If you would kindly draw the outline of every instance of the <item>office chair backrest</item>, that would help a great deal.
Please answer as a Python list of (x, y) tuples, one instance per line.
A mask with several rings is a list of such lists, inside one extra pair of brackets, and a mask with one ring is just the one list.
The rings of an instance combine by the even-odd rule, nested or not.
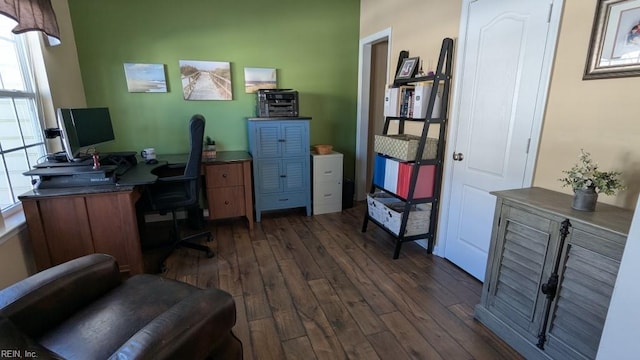
[(199, 176), (200, 172), (203, 144), (205, 123), (205, 119), (203, 115), (197, 114), (192, 116), (189, 124), (190, 134), (190, 151), (188, 160), (184, 172), (184, 176)]

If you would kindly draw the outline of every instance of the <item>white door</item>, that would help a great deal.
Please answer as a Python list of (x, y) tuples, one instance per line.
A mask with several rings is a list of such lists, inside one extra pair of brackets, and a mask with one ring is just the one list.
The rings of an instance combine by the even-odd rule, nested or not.
[(495, 206), (495, 198), (490, 191), (530, 186), (550, 73), (549, 60), (553, 58), (557, 31), (551, 31), (550, 22), (559, 21), (559, 15), (553, 16), (552, 2), (559, 8), (559, 1), (521, 0), (466, 0), (463, 4), (462, 22), (455, 76), (456, 82), (448, 159), (446, 159), (448, 178), (445, 196), (449, 199), (448, 206), (442, 204), (446, 213), (444, 256), (481, 281), (484, 277)]

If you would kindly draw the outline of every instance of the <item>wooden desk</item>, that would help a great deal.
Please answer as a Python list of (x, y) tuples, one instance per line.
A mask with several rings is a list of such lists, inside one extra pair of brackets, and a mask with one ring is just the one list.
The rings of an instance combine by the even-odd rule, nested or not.
[(150, 172), (168, 162), (164, 161), (151, 165), (140, 162), (123, 175), (117, 185), (107, 185), (49, 189), (35, 189), (19, 196), (23, 206), (33, 251), (36, 268), (40, 271), (81, 256), (94, 253), (105, 253), (113, 256), (117, 259), (121, 273), (132, 275), (144, 272), (135, 205), (141, 195), (142, 186), (155, 182), (157, 177)]
[(207, 160), (203, 159), (203, 174), (205, 175), (206, 185), (205, 191), (208, 204), (209, 216), (211, 220), (242, 216), (247, 218), (249, 230), (252, 230), (254, 225), (253, 216), (252, 182), (251, 175), (251, 164), (252, 160), (251, 155), (244, 151), (222, 151), (217, 153), (216, 159)]
[[(104, 253), (112, 255), (117, 259), (121, 273), (132, 275), (144, 272), (135, 204), (140, 197), (144, 185), (153, 183), (158, 178), (150, 172), (156, 168), (167, 164), (184, 163), (187, 155), (169, 155), (160, 158), (166, 160), (153, 165), (140, 162), (124, 174), (117, 185), (107, 185), (67, 188), (32, 190), (20, 196), (28, 227), (37, 270), (40, 271), (72, 259), (92, 253)], [(217, 219), (236, 216), (246, 216), (249, 228), (253, 229), (253, 210), (251, 172), (251, 156), (245, 151), (232, 152), (219, 152), (215, 160), (203, 161), (203, 173), (206, 179), (206, 191), (209, 204), (209, 219)]]
[(81, 256), (94, 253), (104, 253), (112, 255), (117, 259), (121, 273), (136, 274), (143, 272), (143, 263), (136, 215), (135, 204), (141, 195), (138, 188), (129, 187), (121, 191), (99, 192), (86, 192), (54, 196), (46, 196), (20, 197), (26, 218), (36, 266), (39, 271)]

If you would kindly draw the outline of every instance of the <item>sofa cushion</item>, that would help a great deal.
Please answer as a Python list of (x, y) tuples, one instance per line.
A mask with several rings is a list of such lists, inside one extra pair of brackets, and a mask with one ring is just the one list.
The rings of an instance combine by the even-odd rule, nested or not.
[(106, 359), (131, 337), (155, 318), (191, 294), (201, 290), (188, 284), (147, 274), (134, 276), (93, 303), (79, 311), (37, 340), (40, 344), (68, 359)]

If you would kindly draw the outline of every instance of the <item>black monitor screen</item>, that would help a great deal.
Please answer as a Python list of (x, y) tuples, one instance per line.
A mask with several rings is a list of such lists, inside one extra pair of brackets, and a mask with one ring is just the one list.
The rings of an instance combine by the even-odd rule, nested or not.
[(77, 157), (81, 149), (90, 147), (105, 142), (115, 140), (115, 138), (108, 108), (105, 107), (101, 108), (96, 108), (58, 109), (58, 122), (59, 126), (62, 131), (63, 143), (68, 159), (72, 160)]
[(86, 147), (96, 145), (105, 142), (115, 140), (109, 112), (108, 108), (81, 108), (77, 109), (71, 109), (71, 115), (74, 124), (79, 146), (82, 147)]

